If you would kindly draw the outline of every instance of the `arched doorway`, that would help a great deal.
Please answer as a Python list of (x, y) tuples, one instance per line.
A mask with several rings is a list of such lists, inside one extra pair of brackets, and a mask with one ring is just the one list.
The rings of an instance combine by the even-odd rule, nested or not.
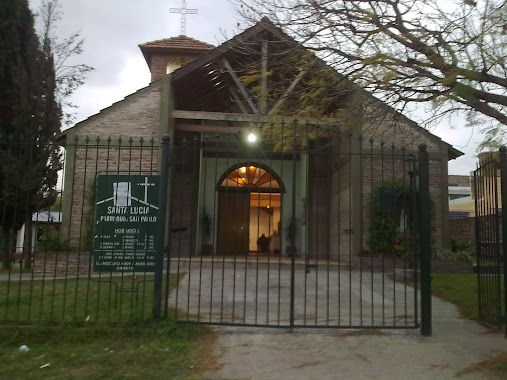
[(280, 177), (270, 168), (263, 164), (250, 162), (237, 164), (227, 170), (217, 182), (218, 200), (217, 247), (217, 254), (242, 255), (251, 253), (264, 254), (276, 254), (280, 252), (280, 234), (282, 201), (281, 193), (285, 191)]

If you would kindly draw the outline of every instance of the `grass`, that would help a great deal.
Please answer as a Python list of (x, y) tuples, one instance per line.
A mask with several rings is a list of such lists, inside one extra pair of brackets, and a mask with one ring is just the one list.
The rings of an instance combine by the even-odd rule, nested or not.
[[(5, 269), (1, 267), (0, 268), (0, 274), (4, 274), (7, 275), (10, 273), (17, 273), (21, 272), (20, 264), (14, 264), (11, 268)], [(29, 272), (31, 273), (31, 270), (29, 270), (23, 269), (22, 271), (26, 273)]]
[[(200, 379), (203, 371), (213, 369), (216, 365), (212, 352), (212, 345), (215, 339), (215, 335), (203, 326), (178, 324), (170, 321), (160, 323), (143, 324), (143, 328), (132, 326), (112, 329), (110, 325), (97, 325), (92, 328), (73, 328), (66, 326), (55, 328), (30, 326), (0, 329), (0, 379), (143, 379)], [(18, 349), (22, 345), (28, 345), (29, 351), (23, 352)]]
[[(432, 289), (434, 294), (445, 300), (453, 303), (457, 305), (460, 312), (464, 318), (479, 320), (479, 309), (477, 275), (473, 274), (433, 274), (432, 278)], [(488, 302), (484, 302), (483, 305), (485, 315), (488, 315), (487, 305), (493, 309), (489, 313), (494, 314), (494, 309), (499, 301), (503, 301), (503, 280), (500, 281), (500, 292), (497, 291), (496, 282), (493, 278), (485, 276), (481, 282), (490, 289), (495, 288), (495, 291), (485, 292), (489, 298)]]
[[(45, 280), (0, 282), (0, 319), (11, 326), (0, 328), (0, 379), (142, 379), (199, 379), (203, 370), (211, 370), (216, 366), (212, 348), (216, 336), (208, 329), (199, 325), (180, 324), (170, 319), (156, 322), (151, 319), (153, 287), (153, 276), (142, 276), (105, 277), (101, 280), (88, 278), (60, 280), (49, 279)], [(175, 274), (169, 276), (170, 289), (177, 287), (178, 278)], [(30, 350), (25, 352), (18, 350), (21, 345), (27, 345)]]
[[(51, 278), (44, 280), (30, 280), (31, 274), (27, 274), (26, 281), (16, 277), (8, 281), (0, 281), (0, 321), (16, 323), (65, 322), (77, 322), (83, 324), (88, 324), (94, 322), (112, 322), (141, 321), (150, 319), (152, 310), (153, 286), (153, 276), (141, 274), (137, 276), (128, 275), (120, 276), (114, 276), (104, 275), (100, 278), (72, 278), (65, 280), (58, 280)], [(169, 280), (170, 289), (175, 287), (178, 279), (176, 275), (170, 275)], [(165, 276), (163, 290), (165, 290)]]
[(477, 279), (475, 274), (433, 274), (432, 279), (432, 288), (433, 294), (458, 306), (459, 311), (464, 318), (477, 320), (479, 317), (478, 309), (477, 286)]

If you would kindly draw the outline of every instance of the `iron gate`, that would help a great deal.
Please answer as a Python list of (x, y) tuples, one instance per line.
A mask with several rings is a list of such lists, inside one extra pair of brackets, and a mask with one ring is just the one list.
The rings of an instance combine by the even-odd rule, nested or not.
[[(75, 138), (65, 144), (65, 169), (55, 180), (53, 205), (46, 209), (36, 206), (23, 190), (21, 180), (12, 183), (12, 189), (1, 194), (1, 226), (0, 321), (28, 323), (45, 322), (119, 322), (172, 316), (181, 321), (248, 326), (410, 328), (419, 326), (419, 300), (418, 263), (423, 249), (423, 212), (417, 213), (422, 197), (415, 194), (427, 184), (427, 162), (419, 158), (417, 166), (414, 145), (399, 146), (347, 131), (337, 133), (334, 127), (280, 124), (228, 131), (176, 132), (170, 150), (167, 136), (162, 142), (128, 139)], [(31, 149), (25, 141), (9, 142), (1, 147), (14, 158), (18, 148)], [(429, 315), (422, 312), (422, 326)], [(27, 161), (27, 173), (34, 164)]]
[(501, 147), (499, 153), (493, 153), (480, 157), (479, 167), (474, 172), (475, 217), (477, 265), (478, 305), (480, 319), (489, 325), (500, 329), (506, 325), (507, 283), (507, 248), (504, 244), (503, 239), (507, 232), (507, 218), (503, 206), (503, 200), (507, 199), (507, 172), (506, 147)]
[(176, 133), (172, 150), (173, 156), (169, 262), (170, 272), (178, 275), (179, 285), (168, 296), (169, 314), (179, 320), (213, 324), (278, 327), (328, 327), (409, 328), (419, 326), (418, 307), (418, 257), (415, 157), (416, 149), (379, 141), (349, 131), (340, 133), (321, 126), (271, 124), (253, 128), (246, 134), (231, 129), (229, 133), (219, 130), (199, 133), (187, 132)]

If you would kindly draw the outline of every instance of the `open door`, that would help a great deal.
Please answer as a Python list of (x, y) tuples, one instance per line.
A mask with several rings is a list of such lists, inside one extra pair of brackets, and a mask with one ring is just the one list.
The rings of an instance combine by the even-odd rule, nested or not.
[(243, 191), (235, 191), (225, 192), (221, 191), (218, 197), (218, 222), (217, 253), (220, 254), (247, 255), (249, 251), (250, 196), (249, 192)]

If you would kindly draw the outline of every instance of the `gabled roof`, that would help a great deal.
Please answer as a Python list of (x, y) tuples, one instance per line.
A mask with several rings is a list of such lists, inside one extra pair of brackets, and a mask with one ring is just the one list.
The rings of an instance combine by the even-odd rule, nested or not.
[(157, 40), (144, 43), (138, 45), (142, 52), (148, 64), (150, 63), (150, 57), (152, 53), (183, 53), (195, 55), (202, 54), (214, 49), (214, 45), (183, 35), (180, 36)]
[(180, 36), (157, 40), (140, 44), (139, 45), (140, 48), (143, 49), (149, 48), (176, 49), (199, 51), (208, 51), (214, 48), (215, 46), (211, 44), (204, 42), (198, 40), (184, 35), (180, 35)]
[(262, 20), (249, 28), (200, 57), (196, 60), (176, 70), (171, 74), (172, 80), (176, 80), (199, 68), (226, 53), (243, 44), (248, 40), (264, 31), (268, 31), (274, 35), (280, 38), (280, 40), (285, 41), (302, 46), (289, 36), (276, 27), (268, 18), (264, 17)]
[[(148, 42), (139, 45), (148, 63), (151, 53), (156, 51), (159, 52), (166, 50), (172, 52), (203, 53), (200, 57), (195, 60), (176, 70), (171, 75), (171, 81), (175, 82), (185, 78), (183, 81), (190, 77), (190, 74), (206, 66), (218, 58), (244, 44), (250, 39), (267, 31), (284, 42), (286, 42), (294, 48), (298, 47), (305, 48), (300, 44), (277, 27), (267, 18), (263, 18), (262, 20), (238, 35), (216, 47), (210, 44), (185, 36), (181, 36)], [(378, 103), (383, 105), (390, 111), (413, 127), (417, 128), (426, 136), (435, 142), (447, 146), (449, 159), (454, 159), (464, 154), (441, 139), (420, 126), (415, 122), (388, 105), (375, 98)], [(114, 107), (137, 95), (141, 94), (147, 89), (159, 82), (156, 81), (144, 88), (128, 96), (123, 100), (114, 104), (99, 112), (101, 113)], [(80, 125), (85, 121), (91, 119), (100, 114), (96, 114), (77, 124), (72, 128)], [(61, 140), (66, 134), (68, 129), (59, 136)], [(320, 64), (328, 66), (324, 61), (317, 58), (320, 62)], [(367, 91), (363, 90), (368, 96), (373, 97)]]
[[(212, 61), (241, 46), (254, 37), (266, 31), (283, 41), (289, 43), (294, 48), (300, 47), (304, 49), (305, 47), (273, 24), (267, 17), (263, 17), (259, 22), (215, 48), (207, 52), (197, 59), (174, 71), (171, 75), (171, 79), (173, 82), (189, 75), (193, 72), (211, 63)], [(450, 144), (447, 143), (437, 136), (428, 131), (412, 120), (378, 99), (373, 97), (368, 91), (362, 90), (366, 95), (385, 107), (387, 107), (389, 112), (393, 113), (398, 117), (402, 119), (410, 125), (417, 128), (426, 136), (436, 143), (445, 144), (448, 148), (448, 160), (457, 158), (463, 155), (464, 153), (456, 149)], [(324, 61), (316, 57), (322, 66), (330, 66)], [(341, 74), (335, 70), (338, 75), (342, 75)]]
[(118, 101), (113, 103), (109, 106), (90, 116), (78, 122), (71, 127), (62, 131), (60, 134), (55, 137), (56, 142), (65, 147), (66, 141), (66, 136), (71, 130), (75, 130), (90, 121), (113, 110), (118, 106), (124, 104), (129, 101), (134, 100), (141, 96), (154, 87), (160, 85), (160, 81), (155, 81), (144, 87), (138, 90), (133, 93), (127, 95), (122, 99)]

